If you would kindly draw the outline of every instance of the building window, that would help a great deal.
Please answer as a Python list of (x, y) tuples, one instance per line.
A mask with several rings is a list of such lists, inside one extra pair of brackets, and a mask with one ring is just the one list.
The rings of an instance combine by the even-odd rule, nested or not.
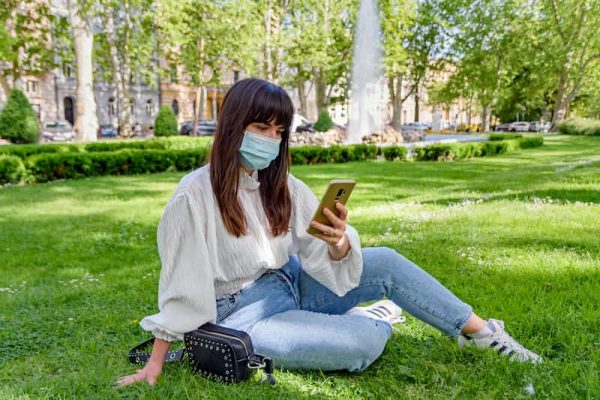
[(146, 114), (148, 117), (152, 117), (153, 115), (153, 103), (151, 99), (148, 99), (146, 103)]
[(233, 79), (234, 83), (238, 81), (239, 79), (239, 71), (235, 70), (233, 73)]
[(131, 98), (130, 103), (131, 111), (131, 115), (134, 116), (135, 116), (135, 98)]
[(35, 93), (37, 90), (37, 82), (35, 81), (30, 80), (26, 81), (26, 91), (30, 93)]
[(71, 64), (70, 64), (67, 63), (63, 64), (63, 73), (65, 78), (72, 78), (73, 76), (73, 68)]
[(34, 111), (39, 121), (41, 114), (41, 108), (39, 104), (32, 104), (33, 111)]
[(179, 111), (178, 102), (176, 99), (173, 99), (172, 104), (172, 109), (175, 116), (178, 116)]
[(115, 98), (114, 97), (110, 97), (108, 101), (108, 112), (109, 116), (116, 116)]

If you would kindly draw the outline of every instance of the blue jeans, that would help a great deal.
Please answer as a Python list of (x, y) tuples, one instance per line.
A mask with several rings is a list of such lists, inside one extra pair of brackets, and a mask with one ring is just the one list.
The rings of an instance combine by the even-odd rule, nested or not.
[(297, 257), (291, 257), (288, 263), (280, 269), (267, 272), (251, 285), (234, 294), (217, 299), (217, 324), (244, 331), (250, 335), (256, 352), (272, 358), (275, 366), (290, 369), (308, 369), (362, 371), (379, 357), (392, 333), (392, 328), (388, 323), (360, 316), (343, 315), (346, 311), (363, 302), (389, 298), (409, 313), (449, 335), (454, 336), (460, 332), (470, 316), (473, 309), (460, 300), (421, 268), (391, 249), (380, 247), (363, 249), (363, 270), (359, 286), (340, 297), (319, 283), (303, 271)]

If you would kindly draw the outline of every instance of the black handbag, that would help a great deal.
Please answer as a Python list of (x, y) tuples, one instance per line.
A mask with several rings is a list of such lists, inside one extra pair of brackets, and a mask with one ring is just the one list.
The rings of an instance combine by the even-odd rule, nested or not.
[[(273, 369), (273, 363), (270, 358), (254, 353), (251, 337), (245, 332), (219, 326), (211, 323), (207, 323), (196, 329), (184, 334), (185, 348), (168, 352), (165, 362), (172, 362), (181, 361), (186, 354), (193, 372), (202, 376), (225, 383), (235, 383), (247, 380), (257, 369), (263, 369), (265, 374), (264, 380), (271, 384), (275, 384), (275, 380), (272, 375)], [(132, 348), (128, 354), (131, 364), (138, 364), (146, 362), (150, 358), (151, 352), (139, 352), (143, 349), (154, 342), (154, 337)]]

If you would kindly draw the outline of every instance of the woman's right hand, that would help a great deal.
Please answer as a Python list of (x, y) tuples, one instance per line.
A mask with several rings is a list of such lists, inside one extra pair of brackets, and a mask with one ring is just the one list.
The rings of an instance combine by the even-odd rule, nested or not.
[(128, 375), (120, 378), (117, 382), (119, 387), (124, 387), (134, 383), (146, 381), (150, 386), (154, 386), (162, 372), (162, 363), (151, 360), (149, 360), (143, 369), (137, 370), (135, 374)]

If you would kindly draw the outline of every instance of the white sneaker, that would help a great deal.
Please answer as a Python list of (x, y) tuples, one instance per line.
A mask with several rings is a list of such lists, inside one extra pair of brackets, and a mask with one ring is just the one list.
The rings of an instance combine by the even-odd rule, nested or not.
[(402, 315), (402, 309), (390, 300), (382, 300), (369, 306), (361, 307), (355, 307), (349, 310), (344, 314), (349, 315), (355, 315), (362, 316), (386, 322), (392, 325), (396, 323), (403, 323), (406, 321), (406, 317)]
[(522, 346), (504, 330), (504, 322), (499, 320), (490, 319), (483, 330), (475, 334), (460, 334), (458, 337), (458, 343), (459, 347), (467, 347), (474, 346), (480, 349), (491, 348), (495, 350), (502, 355), (509, 356), (511, 361), (527, 362), (531, 362), (535, 364), (544, 362), (542, 357)]

